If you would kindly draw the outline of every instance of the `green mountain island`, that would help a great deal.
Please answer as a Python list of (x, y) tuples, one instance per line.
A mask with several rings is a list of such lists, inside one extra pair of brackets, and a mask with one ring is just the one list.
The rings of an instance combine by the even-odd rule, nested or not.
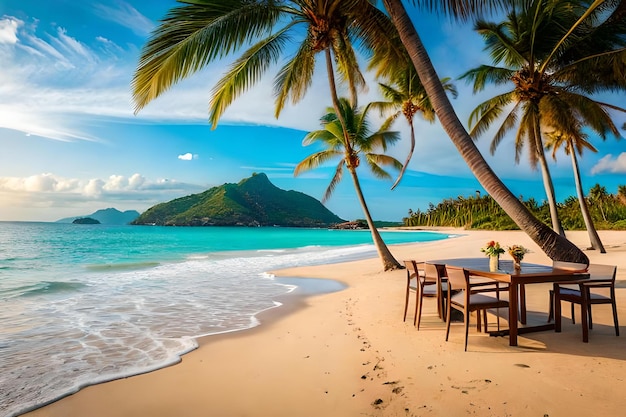
[(297, 227), (327, 227), (344, 221), (325, 207), (316, 199), (303, 193), (291, 190), (285, 191), (273, 185), (265, 174), (258, 173), (235, 184), (229, 183), (210, 189), (202, 193), (187, 196), (153, 206), (140, 215), (132, 224), (139, 225), (205, 226), (274, 226)]

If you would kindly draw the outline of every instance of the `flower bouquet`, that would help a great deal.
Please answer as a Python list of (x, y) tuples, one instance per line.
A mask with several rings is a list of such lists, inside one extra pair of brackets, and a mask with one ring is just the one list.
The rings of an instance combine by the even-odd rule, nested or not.
[(497, 271), (499, 268), (499, 255), (506, 251), (500, 246), (499, 242), (491, 241), (487, 243), (486, 247), (481, 248), (481, 251), (485, 253), (486, 255), (490, 257), (490, 261), (489, 265), (490, 267), (490, 271)]
[(488, 256), (498, 256), (506, 251), (500, 246), (499, 242), (493, 241), (491, 241), (487, 243), (486, 247), (482, 248), (481, 247), (481, 251), (485, 253)]
[(529, 252), (528, 249), (527, 249), (520, 245), (515, 245), (508, 247), (508, 252), (511, 256), (513, 259), (514, 263), (514, 267), (517, 269), (521, 268), (521, 262), (523, 259), (525, 254)]

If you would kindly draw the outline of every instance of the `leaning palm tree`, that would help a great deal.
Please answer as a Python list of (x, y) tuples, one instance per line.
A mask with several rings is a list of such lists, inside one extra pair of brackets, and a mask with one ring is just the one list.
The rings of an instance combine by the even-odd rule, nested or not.
[[(402, 169), (391, 188), (393, 190), (400, 182), (411, 159), (415, 148), (415, 140), (414, 119), (417, 114), (420, 114), (424, 120), (433, 123), (435, 120), (435, 112), (422, 83), (421, 83), (413, 65), (408, 61), (397, 70), (389, 76), (391, 83), (379, 83), (383, 97), (388, 101), (371, 103), (383, 113), (393, 111), (389, 119), (394, 120), (401, 114), (405, 117), (410, 129), (410, 148)], [(457, 97), (457, 91), (455, 86), (451, 83), (449, 78), (445, 78), (441, 80), (444, 89), (450, 93), (453, 97)]]
[[(348, 131), (339, 106), (336, 77), (336, 71), (347, 86), (353, 106), (357, 104), (357, 91), (366, 85), (359, 67), (354, 45), (358, 45), (370, 54), (376, 55), (379, 49), (383, 49), (388, 58), (404, 53), (388, 42), (395, 30), (388, 17), (367, 0), (296, 0), (290, 1), (266, 0), (178, 0), (185, 5), (171, 9), (166, 17), (153, 33), (144, 47), (132, 83), (136, 112), (181, 80), (197, 72), (216, 60), (246, 48), (213, 89), (210, 103), (209, 120), (214, 128), (226, 109), (237, 98), (262, 78), (266, 71), (285, 54), (290, 44), (297, 49), (288, 58), (274, 79), (275, 114), (277, 118), (289, 99), (294, 103), (302, 99), (311, 85), (318, 55), (323, 53), (333, 107), (343, 127), (342, 132)], [(350, 138), (344, 133), (344, 145), (349, 151), (351, 147)], [(384, 245), (382, 239), (376, 244)]]
[[(456, 114), (448, 98), (435, 69), (409, 15), (400, 0), (383, 0), (384, 5), (396, 27), (402, 42), (407, 50), (444, 129), (473, 173), (481, 184), (522, 230), (526, 232), (542, 249), (551, 259), (555, 260), (582, 263), (589, 263), (588, 258), (577, 246), (553, 231), (533, 216), (530, 212), (503, 183), (495, 174), (483, 157)], [(419, 4), (432, 10), (458, 16), (460, 18), (467, 18), (478, 12), (491, 8), (509, 4), (507, 0), (443, 0), (439, 1), (415, 0)]]
[(566, 154), (570, 155), (574, 174), (575, 185), (580, 208), (582, 217), (590, 239), (591, 247), (596, 250), (598, 250), (602, 253), (607, 253), (598, 234), (590, 214), (583, 190), (582, 183), (578, 161), (576, 154), (582, 155), (583, 149), (587, 149), (593, 152), (597, 152), (597, 150), (587, 139), (587, 135), (581, 132), (576, 138), (556, 132), (547, 133), (547, 138), (546, 145), (547, 149), (553, 148), (552, 156), (556, 160), (556, 154), (559, 149), (563, 148)]
[[(380, 237), (372, 218), (365, 200), (357, 173), (362, 157), (373, 174), (378, 178), (391, 179), (391, 175), (381, 167), (388, 166), (401, 170), (402, 164), (393, 157), (378, 152), (386, 150), (388, 146), (400, 139), (398, 132), (388, 131), (389, 123), (384, 123), (382, 127), (376, 131), (372, 133), (367, 117), (372, 105), (368, 105), (362, 110), (353, 107), (347, 99), (340, 99), (339, 106), (348, 131), (344, 132), (344, 128), (333, 108), (329, 108), (321, 120), (323, 129), (311, 132), (304, 138), (303, 145), (320, 144), (325, 148), (307, 157), (296, 166), (294, 172), (295, 176), (320, 166), (336, 158), (340, 159), (330, 183), (325, 192), (321, 202), (327, 201), (343, 177), (344, 169), (348, 171), (352, 179), (355, 190), (373, 238), (374, 243), (385, 270), (396, 269), (400, 268), (400, 264), (393, 256)], [(350, 139), (350, 146), (346, 148), (344, 139), (347, 135)]]
[[(494, 23), (478, 20), (475, 26), (484, 39), (496, 66), (482, 65), (463, 74), (461, 78), (473, 81), (475, 92), (484, 90), (489, 82), (498, 85), (512, 84), (512, 89), (497, 95), (477, 106), (470, 116), (471, 135), (476, 138), (485, 132), (499, 121), (490, 149), (492, 154), (510, 131), (517, 127), (515, 139), (515, 160), (518, 164), (524, 145), (528, 148), (529, 159), (532, 167), (540, 165), (551, 215), (553, 229), (559, 233), (564, 234), (558, 215), (554, 188), (544, 149), (543, 131), (556, 129), (571, 137), (577, 134), (579, 122), (593, 129), (604, 138), (608, 132), (620, 136), (609, 114), (609, 110), (626, 110), (609, 104), (596, 101), (587, 93), (590, 87), (600, 91), (605, 81), (599, 78), (610, 80), (623, 70), (624, 64), (606, 68), (615, 60), (623, 60), (626, 56), (624, 52), (624, 41), (618, 37), (595, 44), (593, 50), (581, 55), (580, 51), (588, 48), (587, 37), (593, 37), (595, 32), (600, 30), (607, 36), (606, 31), (591, 22), (598, 17), (593, 15), (578, 24), (587, 9), (583, 1), (561, 0), (533, 0), (521, 7), (512, 9), (503, 23)], [(589, 71), (597, 75), (598, 83), (592, 86), (586, 80), (580, 86), (580, 73)]]

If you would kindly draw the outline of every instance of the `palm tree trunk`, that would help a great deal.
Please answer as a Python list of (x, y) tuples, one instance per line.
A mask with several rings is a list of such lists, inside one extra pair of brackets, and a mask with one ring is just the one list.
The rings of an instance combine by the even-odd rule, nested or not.
[[(352, 177), (355, 189), (371, 233), (373, 241), (383, 265), (385, 271), (403, 268), (401, 265), (392, 255), (376, 228), (372, 219), (361, 189), (355, 169), (356, 168), (349, 165), (348, 168)], [(347, 156), (350, 160), (353, 152), (344, 116), (340, 108), (335, 81), (331, 53), (327, 47), (326, 55), (327, 72), (333, 105), (336, 114), (342, 126), (344, 137), (344, 145)]]
[(545, 155), (539, 124), (538, 120), (535, 126), (534, 125), (535, 131), (534, 135), (536, 143), (535, 143), (537, 154), (541, 168), (542, 176), (551, 216), (552, 228), (555, 232), (564, 237), (565, 235), (559, 218), (553, 182), (551, 176)]
[(332, 57), (330, 49), (326, 48), (325, 52), (327, 72), (331, 96), (333, 107), (342, 127), (343, 134), (344, 138), (344, 145), (347, 152), (351, 155), (352, 153), (352, 146), (348, 134), (347, 124), (343, 113), (340, 107), (334, 75), (334, 70), (332, 62)]
[(396, 260), (387, 247), (374, 224), (365, 200), (355, 168), (348, 167), (348, 171), (350, 172), (357, 195), (361, 205), (377, 251), (383, 264), (384, 271), (400, 269), (402, 268), (401, 264)]
[(411, 146), (409, 152), (407, 156), (404, 164), (396, 180), (390, 189), (393, 190), (398, 185), (402, 178), (412, 157), (414, 150), (415, 146), (415, 142), (414, 125), (412, 119), (410, 122), (409, 120)]
[(400, 35), (401, 39), (409, 54), (443, 127), (477, 179), (485, 189), (522, 230), (528, 234), (552, 260), (581, 263), (589, 263), (587, 256), (575, 245), (536, 219), (530, 212), (510, 191), (494, 173), (459, 120), (449, 100), (418, 34), (400, 0), (382, 0)]
[(582, 216), (589, 235), (591, 245), (593, 249), (598, 250), (602, 253), (607, 253), (596, 230), (595, 226), (591, 218), (583, 191), (579, 168), (574, 148), (569, 140), (567, 145), (571, 156), (577, 194), (579, 201)]

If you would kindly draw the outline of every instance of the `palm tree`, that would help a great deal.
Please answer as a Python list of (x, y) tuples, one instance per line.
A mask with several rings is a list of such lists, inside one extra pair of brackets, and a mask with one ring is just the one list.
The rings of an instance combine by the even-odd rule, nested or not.
[[(401, 170), (402, 164), (394, 158), (381, 153), (374, 153), (380, 150), (385, 151), (389, 145), (394, 143), (400, 138), (398, 132), (388, 131), (389, 123), (385, 123), (380, 129), (372, 134), (367, 118), (371, 105), (366, 106), (362, 111), (353, 107), (347, 99), (339, 99), (340, 109), (348, 130), (346, 133), (343, 126), (333, 108), (327, 109), (327, 114), (322, 117), (321, 122), (324, 129), (311, 132), (306, 136), (303, 142), (305, 146), (317, 143), (321, 144), (325, 149), (310, 155), (298, 164), (294, 171), (295, 177), (306, 171), (316, 168), (333, 159), (340, 158), (333, 177), (321, 201), (326, 202), (330, 197), (336, 187), (343, 177), (344, 168), (348, 170), (352, 180), (374, 242), (385, 271), (401, 267), (382, 240), (378, 231), (375, 226), (364, 197), (357, 173), (363, 155), (367, 165), (375, 176), (385, 179), (392, 177), (380, 166), (384, 164)], [(346, 136), (350, 138), (350, 146), (346, 148), (344, 140)]]
[[(421, 40), (412, 22), (400, 0), (383, 0), (384, 5), (396, 27), (403, 44), (407, 50), (443, 127), (477, 179), (485, 189), (517, 224), (524, 231), (533, 239), (551, 259), (561, 261), (588, 263), (588, 258), (578, 247), (537, 220), (530, 212), (510, 191), (495, 174), (485, 160), (458, 118), (450, 102)], [(508, 3), (504, 0), (479, 1), (473, 0), (459, 0), (429, 1), (423, 0), (422, 4), (435, 10), (457, 15), (461, 18), (467, 18), (472, 12)]]
[(606, 187), (596, 184), (590, 189), (589, 194), (589, 198), (592, 203), (599, 208), (601, 214), (604, 221), (606, 222), (607, 218), (606, 214), (605, 207), (606, 202), (609, 197), (609, 193), (607, 192)]
[[(392, 36), (395, 30), (388, 17), (367, 0), (301, 0), (285, 1), (267, 0), (263, 1), (235, 0), (181, 0), (184, 6), (173, 8), (153, 33), (144, 47), (132, 83), (136, 112), (179, 81), (198, 71), (217, 59), (226, 57), (235, 52), (247, 47), (213, 89), (210, 105), (209, 121), (215, 127), (226, 108), (239, 96), (258, 81), (271, 66), (279, 60), (290, 40), (298, 39), (296, 51), (280, 69), (274, 80), (275, 114), (277, 118), (288, 100), (295, 103), (301, 100), (311, 85), (318, 53), (323, 53), (333, 106), (343, 128), (345, 149), (352, 151), (346, 122), (341, 111), (335, 77), (335, 70), (347, 84), (353, 105), (357, 105), (357, 90), (365, 86), (365, 81), (359, 67), (353, 41), (374, 55), (382, 49), (387, 57), (403, 54), (386, 40), (397, 38)], [(376, 246), (385, 246), (379, 234), (375, 234)]]
[[(389, 84), (379, 83), (384, 98), (388, 100), (387, 102), (377, 102), (372, 104), (381, 111), (382, 114), (390, 110), (395, 111), (389, 118), (394, 121), (401, 113), (404, 116), (410, 128), (410, 148), (402, 169), (391, 188), (392, 190), (399, 184), (412, 157), (415, 146), (415, 134), (413, 121), (416, 114), (421, 114), (424, 120), (433, 123), (435, 120), (435, 112), (423, 86), (412, 63), (408, 61), (398, 70), (389, 77), (391, 82)], [(451, 93), (453, 97), (457, 98), (457, 91), (453, 83), (451, 83), (449, 78), (443, 78), (441, 82), (445, 90)]]
[[(580, 71), (592, 71), (600, 79), (604, 73), (609, 80), (615, 76), (614, 72), (623, 71), (618, 64), (613, 71), (606, 69), (610, 59), (622, 59), (624, 40), (615, 39), (612, 43), (605, 41), (596, 45), (590, 55), (580, 56), (579, 50), (588, 48), (586, 39), (599, 29), (586, 19), (584, 24), (578, 23), (587, 9), (579, 2), (568, 0), (533, 0), (520, 9), (513, 8), (505, 22), (497, 24), (479, 20), (475, 27), (483, 37), (495, 63), (506, 65), (500, 67), (484, 65), (466, 72), (461, 78), (474, 81), (474, 91), (482, 91), (489, 82), (499, 85), (513, 83), (513, 89), (489, 99), (478, 106), (470, 115), (470, 125), (474, 125), (469, 134), (476, 138), (486, 131), (498, 120), (502, 121), (491, 143), (492, 154), (509, 131), (518, 126), (515, 142), (515, 161), (518, 162), (524, 146), (528, 147), (531, 166), (540, 165), (551, 214), (553, 230), (564, 234), (559, 220), (554, 189), (544, 150), (542, 131), (549, 128), (556, 129), (571, 136), (575, 135), (579, 121), (597, 131), (603, 138), (609, 131), (619, 137), (619, 131), (609, 116), (608, 110), (626, 110), (594, 100), (585, 94), (590, 86), (586, 80), (584, 87), (577, 83)], [(605, 81), (601, 80), (594, 89), (599, 90)], [(595, 65), (590, 67), (589, 60), (594, 60)]]
[(587, 135), (581, 133), (575, 138), (554, 132), (547, 135), (547, 141), (546, 145), (547, 149), (553, 148), (552, 156), (555, 160), (557, 149), (564, 148), (566, 154), (570, 155), (573, 169), (577, 195), (582, 217), (589, 235), (590, 241), (593, 249), (598, 250), (602, 253), (607, 253), (601, 241), (589, 212), (588, 206), (584, 195), (578, 162), (576, 154), (582, 155), (583, 149), (586, 148), (594, 152), (598, 151), (592, 144), (587, 141)]
[(619, 185), (618, 187), (618, 191), (617, 196), (618, 200), (622, 205), (626, 205), (626, 185)]

